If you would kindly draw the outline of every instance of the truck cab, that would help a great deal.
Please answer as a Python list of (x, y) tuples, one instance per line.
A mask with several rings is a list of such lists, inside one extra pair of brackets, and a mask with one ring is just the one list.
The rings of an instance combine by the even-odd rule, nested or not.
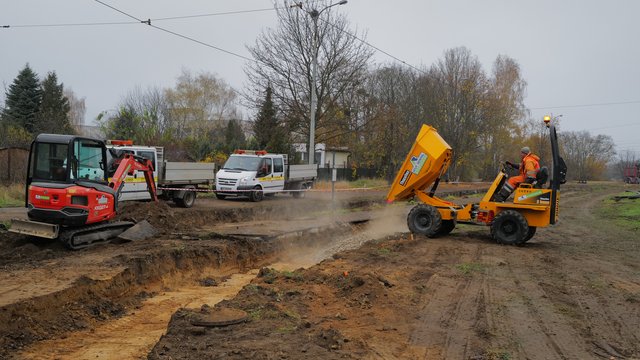
[[(153, 176), (156, 187), (158, 184), (158, 175), (159, 171), (158, 166), (162, 161), (162, 148), (132, 145), (127, 141), (120, 141), (108, 140), (107, 147), (110, 151), (107, 152), (108, 163), (112, 163), (111, 159), (121, 154), (127, 153), (151, 160), (153, 167)], [(144, 175), (140, 170), (126, 177), (125, 182), (120, 194), (120, 201), (139, 200), (149, 200), (151, 198), (146, 186)]]
[(261, 201), (264, 194), (274, 193), (283, 191), (285, 187), (285, 167), (287, 154), (271, 154), (264, 151), (236, 150), (236, 152), (230, 156), (224, 165), (218, 172), (216, 176), (216, 196), (220, 199), (224, 199), (229, 196), (247, 196), (253, 201)]

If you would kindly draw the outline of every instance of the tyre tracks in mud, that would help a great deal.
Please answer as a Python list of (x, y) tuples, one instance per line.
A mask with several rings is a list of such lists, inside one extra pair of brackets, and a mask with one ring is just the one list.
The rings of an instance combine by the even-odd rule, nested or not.
[[(621, 256), (619, 250), (603, 251), (602, 239), (608, 239), (613, 244), (625, 240), (592, 225), (599, 223), (595, 211), (601, 201), (619, 190), (611, 189), (584, 193), (578, 190), (563, 195), (561, 223), (557, 226), (540, 230), (533, 240), (524, 247), (501, 246), (476, 236), (479, 232), (459, 233), (453, 232), (448, 238), (423, 240), (431, 243), (432, 248), (424, 259), (425, 267), (434, 273), (425, 284), (423, 305), (409, 335), (410, 343), (422, 359), (503, 358), (559, 359), (614, 358), (637, 358), (640, 354), (639, 344), (640, 312), (635, 299), (640, 293), (637, 271), (613, 262)], [(466, 276), (460, 276), (459, 271), (467, 271)]]

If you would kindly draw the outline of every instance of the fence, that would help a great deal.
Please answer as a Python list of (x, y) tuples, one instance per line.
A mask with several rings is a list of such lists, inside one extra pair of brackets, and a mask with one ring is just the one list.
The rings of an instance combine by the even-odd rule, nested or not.
[(8, 184), (13, 183), (24, 183), (26, 180), (26, 176), (29, 151), (21, 148), (2, 148), (0, 151), (0, 183)]
[[(379, 177), (379, 172), (377, 168), (358, 168), (354, 171), (353, 169), (349, 168), (336, 168), (337, 176), (337, 181), (354, 181), (363, 178), (375, 178)], [(323, 181), (331, 181), (332, 177), (332, 168), (320, 167), (318, 170), (318, 180)]]

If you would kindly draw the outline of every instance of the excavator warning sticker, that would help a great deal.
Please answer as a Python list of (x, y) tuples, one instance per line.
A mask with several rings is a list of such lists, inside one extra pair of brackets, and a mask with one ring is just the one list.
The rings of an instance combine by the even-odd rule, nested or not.
[(406, 170), (403, 175), (399, 183), (400, 185), (404, 186), (407, 182), (411, 175), (411, 172), (408, 170)]
[(422, 153), (417, 157), (413, 156), (410, 160), (411, 164), (413, 165), (412, 172), (417, 175), (423, 167), (428, 157), (426, 154)]

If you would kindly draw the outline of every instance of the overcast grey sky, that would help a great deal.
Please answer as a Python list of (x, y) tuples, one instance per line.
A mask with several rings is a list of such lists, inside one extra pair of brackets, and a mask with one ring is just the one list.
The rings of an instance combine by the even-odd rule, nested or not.
[[(366, 32), (367, 42), (416, 67), (429, 66), (439, 59), (447, 49), (464, 46), (477, 56), (488, 73), (497, 55), (506, 55), (518, 61), (528, 85), (525, 103), (539, 119), (546, 113), (562, 114), (561, 130), (586, 130), (594, 134), (611, 135), (620, 150), (640, 151), (640, 0), (634, 0), (376, 0), (349, 0), (348, 4), (334, 8), (347, 16), (353, 29)], [(216, 74), (238, 90), (245, 84), (243, 66), (246, 60), (141, 24), (125, 24), (78, 26), (23, 26), (28, 25), (133, 22), (130, 18), (93, 0), (0, 0), (0, 26), (11, 26), (0, 30), (0, 84), (7, 87), (27, 62), (42, 78), (48, 71), (56, 71), (59, 79), (87, 102), (87, 124), (101, 111), (115, 108), (120, 98), (135, 87), (171, 87), (183, 68), (196, 72), (205, 71)], [(158, 19), (171, 17), (266, 9), (270, 10), (169, 20), (155, 20), (153, 24), (236, 54), (249, 57), (245, 45), (251, 45), (263, 30), (276, 25), (276, 14), (271, 0), (168, 1), (164, 0), (100, 0), (140, 19)], [(396, 60), (378, 52), (375, 56), (376, 63), (388, 63)]]

